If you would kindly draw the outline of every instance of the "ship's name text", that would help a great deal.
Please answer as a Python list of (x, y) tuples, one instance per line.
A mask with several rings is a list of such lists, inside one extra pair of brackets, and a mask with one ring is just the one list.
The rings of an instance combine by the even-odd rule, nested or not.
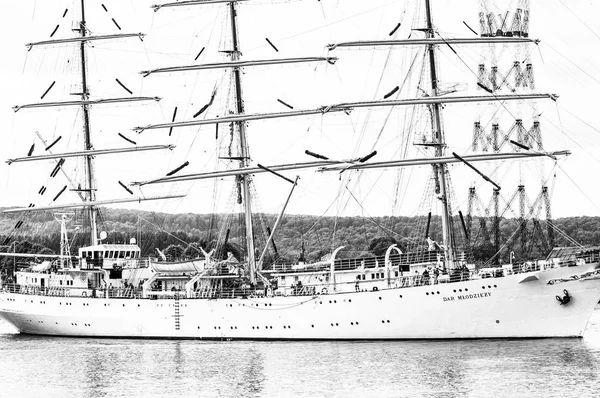
[(463, 295), (444, 297), (443, 296), (443, 301), (445, 302), (452, 301), (467, 300), (472, 299), (489, 297), (491, 296), (491, 292), (482, 292), (484, 293), (479, 293)]

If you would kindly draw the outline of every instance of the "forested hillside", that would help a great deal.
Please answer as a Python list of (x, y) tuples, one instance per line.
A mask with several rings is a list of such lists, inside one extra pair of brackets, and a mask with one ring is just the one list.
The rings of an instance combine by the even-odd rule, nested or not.
[[(313, 260), (339, 246), (346, 246), (342, 256), (357, 256), (372, 253), (380, 240), (397, 242), (402, 248), (410, 248), (410, 242), (424, 241), (426, 217), (381, 217), (375, 218), (347, 217), (343, 218), (288, 215), (283, 220), (275, 238), (275, 243), (280, 257), (289, 261), (297, 260), (304, 244), (307, 259)], [(241, 243), (242, 230), (236, 222), (226, 223), (226, 215), (174, 214), (143, 212), (121, 209), (103, 209), (101, 228), (107, 232), (109, 243), (127, 243), (134, 237), (140, 245), (145, 255), (154, 254), (156, 248), (163, 250), (172, 245), (179, 245), (191, 256), (198, 252), (190, 243), (206, 248), (219, 237), (223, 240), (225, 229), (229, 228), (229, 240), (231, 244)], [(0, 243), (5, 243), (0, 250), (15, 250), (13, 246), (17, 242), (17, 252), (21, 249), (31, 251), (34, 243), (36, 250), (45, 247), (57, 254), (60, 249), (60, 225), (50, 213), (30, 213), (20, 228), (15, 228), (21, 218), (15, 215), (5, 215), (0, 218)], [(571, 217), (554, 220), (554, 225), (581, 245), (600, 245), (600, 217)], [(490, 238), (481, 227), (481, 223), (473, 220), (472, 242), (474, 254), (490, 255)], [(73, 242), (73, 248), (87, 244), (82, 229), (77, 229), (78, 220), (74, 219), (69, 228), (69, 234)], [(501, 236), (505, 239), (514, 235), (520, 224), (514, 219), (503, 219), (500, 225)], [(435, 240), (442, 240), (439, 235), (440, 221), (438, 217), (432, 217), (429, 236)], [(275, 223), (276, 215), (257, 215), (256, 221), (270, 227)], [(555, 245), (570, 245), (558, 230), (555, 234)], [(539, 248), (535, 254), (544, 255)], [(255, 238), (261, 243), (266, 238)], [(239, 219), (237, 214), (232, 221)]]

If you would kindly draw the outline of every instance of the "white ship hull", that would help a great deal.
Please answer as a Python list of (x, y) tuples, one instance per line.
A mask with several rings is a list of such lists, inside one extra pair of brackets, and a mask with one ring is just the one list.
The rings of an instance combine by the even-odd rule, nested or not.
[[(561, 268), (497, 278), (396, 289), (326, 295), (222, 299), (114, 299), (28, 295), (0, 292), (0, 315), (23, 333), (44, 335), (134, 338), (215, 339), (415, 339), (581, 337), (594, 308), (600, 299), (600, 275), (596, 272), (583, 278), (566, 280), (571, 276), (594, 269), (595, 264), (584, 267)], [(555, 296), (563, 297), (565, 289), (571, 297), (570, 302), (563, 306)], [(551, 285), (547, 281), (558, 278), (564, 279)]]

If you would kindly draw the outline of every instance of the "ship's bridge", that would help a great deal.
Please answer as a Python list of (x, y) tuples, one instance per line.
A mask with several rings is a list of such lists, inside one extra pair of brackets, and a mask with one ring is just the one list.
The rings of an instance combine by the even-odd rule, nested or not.
[(79, 248), (79, 258), (82, 268), (87, 269), (98, 267), (108, 269), (121, 269), (129, 264), (138, 261), (141, 255), (141, 248), (136, 244), (102, 244)]
[(100, 244), (102, 245), (97, 245), (79, 248), (79, 259), (105, 259), (109, 260), (124, 259), (135, 259), (140, 258), (141, 251), (138, 245), (134, 244)]

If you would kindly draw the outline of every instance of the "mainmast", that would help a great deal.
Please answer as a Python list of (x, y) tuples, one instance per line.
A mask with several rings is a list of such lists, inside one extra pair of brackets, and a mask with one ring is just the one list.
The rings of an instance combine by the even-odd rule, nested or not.
[[(442, 204), (442, 221), (443, 245), (445, 252), (445, 268), (453, 268), (454, 260), (454, 255), (449, 201), (448, 188), (446, 178), (447, 166), (444, 162), (433, 166), (436, 174), (436, 192)], [(441, 106), (438, 102), (431, 104), (432, 114), (433, 142), (435, 146), (435, 157), (444, 157), (446, 144), (441, 118)], [(429, 44), (428, 46), (432, 95), (438, 97), (438, 80), (436, 70), (436, 52), (434, 44)], [(434, 38), (434, 32), (430, 4), (430, 0), (425, 0), (426, 10), (426, 19), (427, 27), (426, 34), (427, 38)]]
[[(252, 220), (252, 206), (250, 192), (250, 175), (240, 175), (238, 178), (241, 185), (243, 194), (242, 197), (244, 207), (246, 236), (246, 242), (249, 276), (251, 284), (256, 284), (256, 272), (255, 255)], [(231, 53), (231, 58), (233, 62), (238, 61), (240, 56), (237, 21), (236, 2), (229, 2), (231, 24), (233, 49)], [(240, 168), (248, 167), (249, 157), (245, 127), (245, 121), (235, 122), (238, 128), (240, 144)], [(244, 115), (243, 97), (241, 83), (241, 75), (239, 67), (232, 68), (234, 78), (237, 114)]]
[[(87, 154), (84, 158), (85, 165), (86, 181), (85, 189), (87, 201), (91, 202), (95, 201), (95, 191), (93, 173), (93, 157)], [(89, 100), (89, 93), (87, 83), (86, 58), (85, 41), (80, 41), (81, 77), (82, 87), (81, 98), (83, 102)], [(89, 114), (89, 104), (82, 104), (84, 131), (84, 150), (88, 151), (92, 149)], [(90, 224), (90, 245), (96, 245), (98, 241), (97, 230), (96, 209), (91, 204), (88, 208)], [(85, 0), (81, 0), (81, 20), (79, 30), (81, 37), (85, 37), (87, 32), (85, 14)]]

